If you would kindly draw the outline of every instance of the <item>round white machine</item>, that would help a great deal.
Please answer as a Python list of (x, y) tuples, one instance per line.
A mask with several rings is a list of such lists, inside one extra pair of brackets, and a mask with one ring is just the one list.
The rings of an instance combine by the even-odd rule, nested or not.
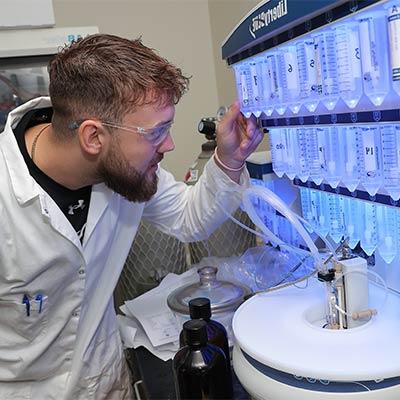
[[(396, 400), (400, 399), (400, 346), (398, 345), (400, 328), (400, 299), (397, 295), (389, 294), (383, 309), (378, 309), (378, 315), (360, 327), (344, 330), (323, 329), (325, 312), (325, 286), (313, 278), (305, 290), (293, 286), (274, 292), (257, 295), (242, 304), (235, 314), (233, 321), (233, 329), (236, 341), (233, 356), (233, 365), (237, 376), (244, 387), (254, 399), (273, 400), (322, 400), (353, 399)], [(383, 290), (371, 284), (369, 290), (371, 304), (380, 305), (384, 297)]]

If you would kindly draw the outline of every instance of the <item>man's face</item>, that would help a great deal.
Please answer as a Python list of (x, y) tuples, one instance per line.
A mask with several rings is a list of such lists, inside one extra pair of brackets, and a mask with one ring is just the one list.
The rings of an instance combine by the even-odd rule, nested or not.
[[(147, 201), (156, 193), (158, 180), (157, 174), (158, 164), (163, 158), (163, 154), (174, 149), (174, 144), (169, 133), (160, 144), (155, 145), (144, 136), (138, 133), (119, 129), (113, 129), (105, 155), (101, 161), (98, 172), (100, 179), (111, 189), (133, 202), (142, 202)], [(173, 120), (175, 112), (174, 106), (160, 106), (156, 104), (140, 106), (136, 112), (126, 115), (121, 125), (128, 127), (152, 128)]]

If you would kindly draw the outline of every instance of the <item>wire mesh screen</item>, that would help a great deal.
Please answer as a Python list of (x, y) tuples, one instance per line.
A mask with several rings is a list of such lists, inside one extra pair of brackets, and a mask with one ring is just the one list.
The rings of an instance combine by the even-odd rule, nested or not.
[(141, 222), (138, 231), (127, 258), (118, 283), (114, 293), (114, 298), (116, 307), (122, 305), (125, 301), (136, 297), (158, 285), (162, 278), (171, 272), (179, 274), (186, 270), (186, 246), (177, 239), (158, 230), (153, 226), (145, 222)]
[[(255, 235), (241, 227), (232, 221), (227, 219), (207, 240), (196, 242), (192, 242), (189, 246), (191, 262), (193, 264), (199, 263), (202, 258), (210, 256), (223, 257), (238, 256), (243, 254), (247, 249), (256, 246), (256, 240)], [(245, 225), (254, 228), (254, 226), (247, 214), (240, 209), (238, 209), (233, 216)]]

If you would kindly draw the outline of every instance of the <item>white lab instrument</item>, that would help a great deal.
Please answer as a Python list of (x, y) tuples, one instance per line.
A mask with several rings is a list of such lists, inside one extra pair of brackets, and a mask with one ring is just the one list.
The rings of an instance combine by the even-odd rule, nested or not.
[[(223, 45), (222, 51), (230, 66), (259, 56), (269, 61), (271, 101), (263, 107), (270, 110), (259, 117), (259, 123), (270, 131), (273, 168), (279, 177), (287, 176), (299, 190), (304, 220), (287, 207), (271, 192), (262, 187), (251, 188), (243, 194), (243, 206), (251, 217), (263, 239), (277, 248), (289, 247), (285, 234), (268, 224), (262, 210), (276, 208), (275, 219), (286, 217), (286, 225), (291, 224), (301, 239), (291, 244), (308, 249), (315, 261), (316, 277), (305, 276), (304, 282), (276, 287), (257, 293), (238, 308), (233, 319), (233, 329), (236, 340), (233, 356), (234, 369), (240, 381), (253, 399), (274, 400), (368, 400), (396, 400), (400, 398), (400, 351), (397, 345), (400, 326), (400, 283), (398, 265), (400, 258), (400, 156), (399, 122), (400, 86), (400, 4), (398, 0), (374, 0), (367, 2), (333, 1), (322, 6), (320, 2), (302, 2), (307, 9), (302, 16), (296, 0), (283, 0), (285, 20), (273, 19), (275, 3), (263, 1), (245, 17)], [(297, 62), (298, 82), (294, 79), (289, 90), (287, 69), (296, 58)], [(321, 255), (314, 243), (316, 236), (330, 248), (331, 258)], [(337, 254), (331, 250), (332, 245), (342, 247)], [(244, 33), (250, 33), (254, 40), (244, 40)]]

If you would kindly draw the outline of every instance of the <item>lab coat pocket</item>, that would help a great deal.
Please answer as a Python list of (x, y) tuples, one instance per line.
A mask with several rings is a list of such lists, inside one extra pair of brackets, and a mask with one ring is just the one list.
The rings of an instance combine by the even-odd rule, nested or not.
[(48, 319), (48, 311), (49, 305), (47, 296), (43, 296), (37, 300), (30, 300), (29, 306), (20, 302), (2, 299), (0, 299), (0, 336), (3, 343), (14, 345), (28, 342), (38, 341), (43, 338), (47, 331)]

